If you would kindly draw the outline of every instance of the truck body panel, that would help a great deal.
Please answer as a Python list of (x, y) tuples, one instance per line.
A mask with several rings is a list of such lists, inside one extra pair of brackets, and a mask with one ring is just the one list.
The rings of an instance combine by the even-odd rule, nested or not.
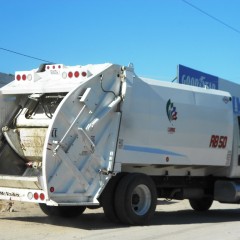
[[(122, 119), (116, 163), (128, 164), (145, 165), (149, 168), (149, 165), (162, 165), (165, 169), (167, 165), (176, 166), (204, 166), (203, 171), (211, 175), (210, 171), (206, 171), (207, 166), (226, 167), (230, 165), (232, 153), (233, 125), (233, 118), (231, 100), (231, 96), (225, 92), (182, 85), (157, 81), (144, 80), (136, 78), (132, 85), (128, 85), (126, 96), (122, 109)], [(222, 136), (223, 145), (213, 142), (215, 136)], [(168, 116), (169, 112), (173, 115), (175, 115), (175, 119)]]

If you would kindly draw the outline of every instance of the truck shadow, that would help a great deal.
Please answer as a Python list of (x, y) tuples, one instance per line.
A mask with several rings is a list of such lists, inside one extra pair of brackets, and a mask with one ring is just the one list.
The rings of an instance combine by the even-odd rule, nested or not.
[(178, 225), (206, 223), (214, 223), (231, 222), (240, 221), (240, 209), (225, 209), (217, 210), (213, 209), (215, 210), (210, 210), (206, 212), (197, 212), (193, 210), (183, 210), (172, 212), (162, 212), (160, 211), (156, 212), (154, 217), (151, 223), (153, 225)]
[[(207, 212), (202, 213), (196, 212), (192, 210), (181, 210), (172, 212), (156, 211), (155, 215), (149, 224), (149, 226), (164, 225), (182, 225), (189, 224), (210, 223), (214, 223), (231, 222), (240, 221), (240, 209), (226, 209), (216, 210), (214, 209)], [(71, 218), (49, 217), (44, 215), (38, 216), (25, 216), (12, 217), (10, 216), (2, 217), (0, 219), (12, 221), (11, 220), (42, 224), (46, 224), (58, 226), (71, 228), (75, 228), (87, 230), (100, 230), (107, 229), (126, 228), (131, 226), (124, 225), (119, 223), (113, 223), (108, 221), (105, 217), (103, 213), (91, 213), (86, 213), (76, 218)]]

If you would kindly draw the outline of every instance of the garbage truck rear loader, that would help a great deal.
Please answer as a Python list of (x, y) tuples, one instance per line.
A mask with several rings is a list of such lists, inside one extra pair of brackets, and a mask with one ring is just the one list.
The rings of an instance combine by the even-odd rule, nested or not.
[(238, 157), (239, 135), (239, 118), (232, 113), (232, 97), (228, 92), (194, 87), (140, 78), (135, 74), (132, 66), (124, 67), (113, 64), (106, 64), (79, 66), (65, 66), (61, 64), (45, 64), (31, 71), (16, 72), (15, 80), (0, 89), (0, 116), (1, 138), (0, 161), (0, 199), (38, 203), (43, 211), (48, 215), (75, 216), (83, 213), (86, 207), (102, 206), (106, 217), (112, 221), (118, 221), (128, 224), (140, 225), (145, 224), (153, 217), (156, 206), (157, 198), (180, 199), (188, 199), (193, 209), (199, 211), (208, 210), (214, 200), (225, 203), (240, 203), (240, 165)]

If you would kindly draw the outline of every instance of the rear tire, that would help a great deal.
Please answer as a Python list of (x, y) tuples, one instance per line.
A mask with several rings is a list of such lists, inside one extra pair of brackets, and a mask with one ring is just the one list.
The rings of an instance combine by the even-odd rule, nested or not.
[(148, 223), (151, 218), (154, 214), (156, 206), (157, 200), (157, 195), (155, 183), (153, 182), (151, 178), (146, 175), (137, 173), (132, 173), (134, 174), (129, 174), (122, 179), (119, 184), (116, 191), (115, 198), (115, 207), (117, 215), (122, 223), (126, 224), (137, 225), (144, 225)]
[(209, 198), (203, 198), (201, 199), (189, 199), (189, 202), (193, 210), (201, 212), (201, 211), (205, 211), (209, 210), (213, 202), (213, 199)]
[(76, 217), (80, 215), (85, 211), (86, 207), (84, 206), (49, 206), (45, 204), (39, 204), (39, 205), (41, 209), (46, 215), (51, 216), (55, 216), (67, 218), (72, 218)]
[(99, 200), (103, 208), (105, 216), (109, 221), (114, 222), (119, 222), (119, 219), (116, 213), (115, 208), (114, 200), (115, 194), (116, 189), (118, 184), (120, 180), (124, 175), (123, 173), (120, 173), (110, 179), (106, 187), (102, 193), (100, 198)]

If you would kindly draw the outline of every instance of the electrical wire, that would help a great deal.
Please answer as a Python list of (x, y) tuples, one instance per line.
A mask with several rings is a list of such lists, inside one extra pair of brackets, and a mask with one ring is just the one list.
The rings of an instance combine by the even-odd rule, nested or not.
[(211, 18), (219, 23), (232, 30), (233, 31), (234, 31), (239, 34), (240, 34), (240, 30), (237, 29), (226, 23), (218, 18), (217, 18), (203, 10), (189, 2), (185, 0), (183, 0), (181, 1), (188, 5), (197, 10), (203, 14)]
[(53, 63), (53, 62), (39, 58), (28, 55), (21, 53), (15, 51), (0, 47), (0, 50), (6, 51), (11, 53), (19, 55), (25, 57), (33, 59), (40, 61), (49, 63)]
[(100, 84), (102, 85), (100, 85), (103, 92), (108, 93), (112, 93), (115, 97), (116, 99), (117, 97), (117, 96), (114, 91), (109, 90), (105, 90), (103, 87), (103, 76), (101, 73), (100, 78)]

